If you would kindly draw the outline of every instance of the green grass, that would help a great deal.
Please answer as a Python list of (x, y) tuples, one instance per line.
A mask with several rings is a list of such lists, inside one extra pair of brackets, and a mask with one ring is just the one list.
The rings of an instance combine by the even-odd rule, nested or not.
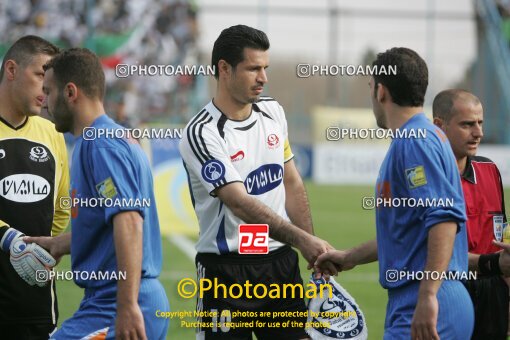
[[(350, 247), (375, 237), (374, 212), (361, 209), (362, 196), (373, 196), (373, 188), (365, 186), (323, 186), (307, 183), (307, 188), (310, 200), (316, 235), (329, 241), (335, 248), (340, 249)], [(362, 309), (366, 318), (371, 339), (380, 339), (383, 335), (385, 312), (387, 298), (386, 291), (378, 284), (378, 270), (377, 263), (357, 267), (351, 271), (340, 274), (337, 280), (350, 292)], [(164, 257), (162, 274), (160, 279), (166, 290), (172, 311), (193, 311), (195, 307), (195, 299), (184, 299), (177, 294), (176, 286), (179, 280), (186, 277), (196, 278), (194, 263), (165, 238), (163, 238), (163, 252)], [(57, 285), (60, 314), (59, 323), (68, 318), (76, 311), (83, 294), (82, 290), (71, 282), (59, 281)], [(175, 339), (195, 339), (194, 330), (180, 327), (179, 319), (171, 319), (168, 338)], [(303, 279), (307, 282), (310, 273), (306, 269), (305, 262), (302, 258), (300, 262)], [(59, 270), (65, 270), (70, 268), (69, 257), (65, 257), (59, 266)], [(510, 211), (510, 200), (507, 199), (507, 211)], [(510, 190), (506, 189), (506, 197), (510, 197)]]

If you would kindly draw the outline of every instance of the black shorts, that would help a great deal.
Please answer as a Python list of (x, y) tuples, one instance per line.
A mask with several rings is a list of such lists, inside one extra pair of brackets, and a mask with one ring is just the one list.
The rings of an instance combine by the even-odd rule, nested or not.
[[(308, 338), (304, 328), (307, 319), (306, 314), (307, 309), (303, 299), (296, 289), (292, 295), (292, 288), (287, 289), (284, 298), (283, 285), (288, 284), (296, 287), (301, 286), (306, 293), (299, 270), (297, 253), (287, 245), (265, 255), (244, 255), (232, 253), (227, 255), (220, 255), (205, 253), (197, 253), (196, 260), (198, 279), (208, 279), (213, 284), (213, 288), (204, 292), (203, 298), (198, 297), (197, 304), (197, 312), (202, 316), (197, 319), (200, 327), (197, 331), (197, 339), (226, 339), (239, 340), (252, 339), (252, 331), (259, 340), (265, 339), (292, 340)], [(304, 327), (295, 327), (299, 322)]]
[(51, 333), (55, 331), (57, 325), (51, 324), (10, 324), (6, 325), (2, 325), (2, 335), (0, 338), (5, 339), (30, 340), (45, 340), (49, 339)]
[(507, 283), (499, 276), (485, 276), (480, 277), (476, 280), (471, 280), (467, 281), (467, 287), (474, 305), (475, 313), (475, 326), (473, 332), (472, 339), (487, 339), (496, 340), (501, 339), (506, 340), (507, 338), (509, 311), (509, 291)]

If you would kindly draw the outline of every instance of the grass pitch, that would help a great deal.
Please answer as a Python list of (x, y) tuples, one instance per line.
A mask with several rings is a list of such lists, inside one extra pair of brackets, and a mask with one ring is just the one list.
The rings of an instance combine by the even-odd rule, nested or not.
[[(373, 188), (366, 186), (328, 186), (318, 185), (308, 182), (306, 185), (310, 200), (316, 235), (329, 241), (335, 248), (340, 249), (351, 247), (375, 237), (375, 214), (373, 210), (363, 210), (361, 204), (363, 196), (373, 196)], [(387, 297), (386, 291), (378, 284), (378, 267), (376, 262), (368, 265), (356, 267), (352, 271), (341, 273), (337, 279), (351, 294), (363, 311), (367, 321), (370, 339), (379, 339), (383, 337), (384, 320)], [(195, 307), (195, 299), (185, 299), (179, 296), (176, 289), (178, 282), (185, 277), (196, 278), (194, 263), (163, 236), (163, 267), (160, 279), (166, 290), (172, 311), (193, 311)], [(84, 292), (72, 282), (60, 281), (57, 284), (58, 299), (60, 312), (59, 323), (68, 318), (77, 310)], [(171, 319), (167, 339), (195, 339), (194, 330), (180, 327), (180, 319), (176, 318)], [(301, 258), (300, 264), (304, 283), (309, 280), (309, 272), (306, 268), (306, 262)], [(69, 257), (65, 257), (59, 265), (58, 271), (71, 269)], [(510, 200), (507, 199), (507, 211), (510, 211)], [(506, 189), (506, 197), (510, 197), (510, 190)]]

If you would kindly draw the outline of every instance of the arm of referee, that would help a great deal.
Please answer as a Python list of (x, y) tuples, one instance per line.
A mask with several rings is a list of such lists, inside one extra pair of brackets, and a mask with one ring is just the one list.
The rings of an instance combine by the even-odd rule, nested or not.
[(499, 247), (503, 249), (503, 251), (496, 254), (499, 254), (498, 262), (499, 266), (499, 269), (503, 276), (508, 277), (510, 277), (510, 244), (505, 243), (501, 242), (493, 241), (494, 244)]

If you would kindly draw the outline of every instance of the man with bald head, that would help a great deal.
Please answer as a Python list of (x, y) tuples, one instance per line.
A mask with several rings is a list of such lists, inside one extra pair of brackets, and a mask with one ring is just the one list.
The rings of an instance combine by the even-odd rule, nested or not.
[(509, 303), (508, 299), (509, 289), (501, 274), (509, 275), (508, 256), (501, 256), (500, 249), (494, 245), (493, 240), (502, 241), (502, 224), (506, 222), (503, 190), (500, 172), (497, 167), (490, 159), (476, 155), (479, 144), (483, 136), (483, 109), (479, 99), (475, 95), (463, 90), (451, 89), (440, 92), (435, 98), (433, 104), (434, 123), (444, 131), (450, 142), (459, 168), (466, 205), (469, 258), (469, 270), (478, 272), (478, 278), (468, 282), (468, 288), (475, 307), (475, 326), (472, 339), (507, 339)]

